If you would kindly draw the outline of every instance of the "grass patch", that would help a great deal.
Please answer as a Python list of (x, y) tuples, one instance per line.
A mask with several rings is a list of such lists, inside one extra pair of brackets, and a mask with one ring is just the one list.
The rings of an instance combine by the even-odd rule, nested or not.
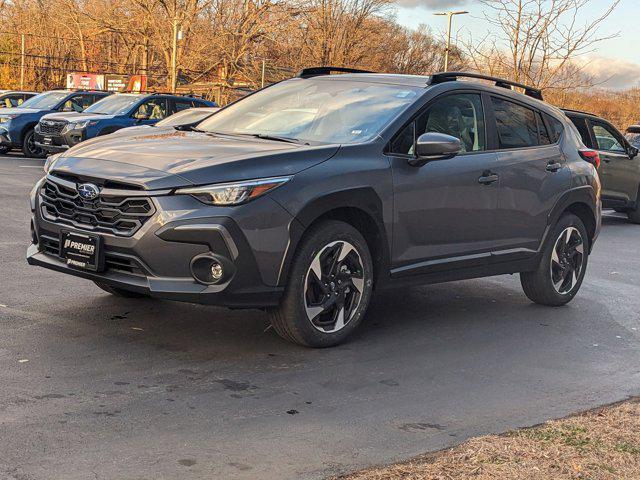
[(474, 438), (456, 447), (415, 459), (405, 463), (372, 469), (341, 477), (345, 480), (485, 480), (493, 479), (506, 480), (564, 480), (640, 480), (640, 398), (533, 427), (512, 431), (505, 434)]

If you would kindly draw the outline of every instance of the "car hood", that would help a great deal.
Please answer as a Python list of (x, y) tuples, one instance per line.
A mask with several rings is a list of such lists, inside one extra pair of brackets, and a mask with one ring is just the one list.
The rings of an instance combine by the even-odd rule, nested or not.
[(93, 114), (89, 113), (73, 112), (62, 112), (60, 113), (51, 113), (44, 116), (42, 120), (50, 120), (72, 122), (92, 121), (108, 119), (113, 119), (115, 115)]
[(339, 145), (312, 146), (241, 137), (222, 136), (204, 133), (179, 131), (174, 129), (149, 132), (136, 129), (130, 132), (91, 139), (72, 148), (60, 156), (53, 167), (54, 171), (135, 184), (145, 189), (161, 189), (192, 185), (201, 185), (247, 179), (292, 175), (331, 158), (339, 150)]
[(14, 108), (5, 108), (1, 109), (0, 113), (3, 115), (22, 115), (29, 114), (40, 113), (47, 110), (36, 109), (26, 108), (18, 108), (12, 107)]

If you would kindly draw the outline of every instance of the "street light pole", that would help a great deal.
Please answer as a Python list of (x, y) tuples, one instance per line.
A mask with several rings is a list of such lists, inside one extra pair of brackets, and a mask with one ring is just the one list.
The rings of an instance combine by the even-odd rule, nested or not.
[(178, 41), (182, 40), (183, 32), (179, 29), (179, 25), (177, 16), (174, 16), (173, 23), (173, 39), (171, 61), (171, 92), (174, 93), (176, 92), (177, 84), (177, 59)]
[(452, 20), (453, 16), (456, 15), (468, 14), (468, 11), (451, 11), (447, 12), (436, 13), (433, 15), (440, 16), (447, 16), (448, 19), (447, 41), (446, 45), (444, 65), (444, 71), (448, 71), (449, 59), (451, 44)]
[(25, 34), (21, 34), (21, 63), (20, 84), (20, 89), (22, 90), (24, 89), (25, 67)]

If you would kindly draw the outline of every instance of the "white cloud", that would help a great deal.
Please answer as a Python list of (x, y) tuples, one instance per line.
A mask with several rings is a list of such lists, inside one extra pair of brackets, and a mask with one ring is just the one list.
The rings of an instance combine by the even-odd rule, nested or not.
[(601, 82), (603, 87), (614, 89), (626, 89), (634, 87), (640, 87), (640, 64), (620, 59), (611, 58), (600, 56), (591, 56), (584, 59), (584, 71), (593, 76), (597, 82)]
[(469, 4), (473, 0), (396, 0), (396, 3), (400, 6), (404, 7), (411, 8), (421, 7), (429, 9), (442, 9), (447, 8), (464, 6)]

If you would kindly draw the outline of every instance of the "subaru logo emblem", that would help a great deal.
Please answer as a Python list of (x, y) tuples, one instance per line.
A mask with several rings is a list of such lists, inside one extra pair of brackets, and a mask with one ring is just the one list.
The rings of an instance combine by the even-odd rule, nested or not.
[(93, 184), (89, 183), (78, 185), (77, 190), (79, 194), (82, 199), (87, 200), (92, 200), (96, 199), (99, 195), (99, 187)]

